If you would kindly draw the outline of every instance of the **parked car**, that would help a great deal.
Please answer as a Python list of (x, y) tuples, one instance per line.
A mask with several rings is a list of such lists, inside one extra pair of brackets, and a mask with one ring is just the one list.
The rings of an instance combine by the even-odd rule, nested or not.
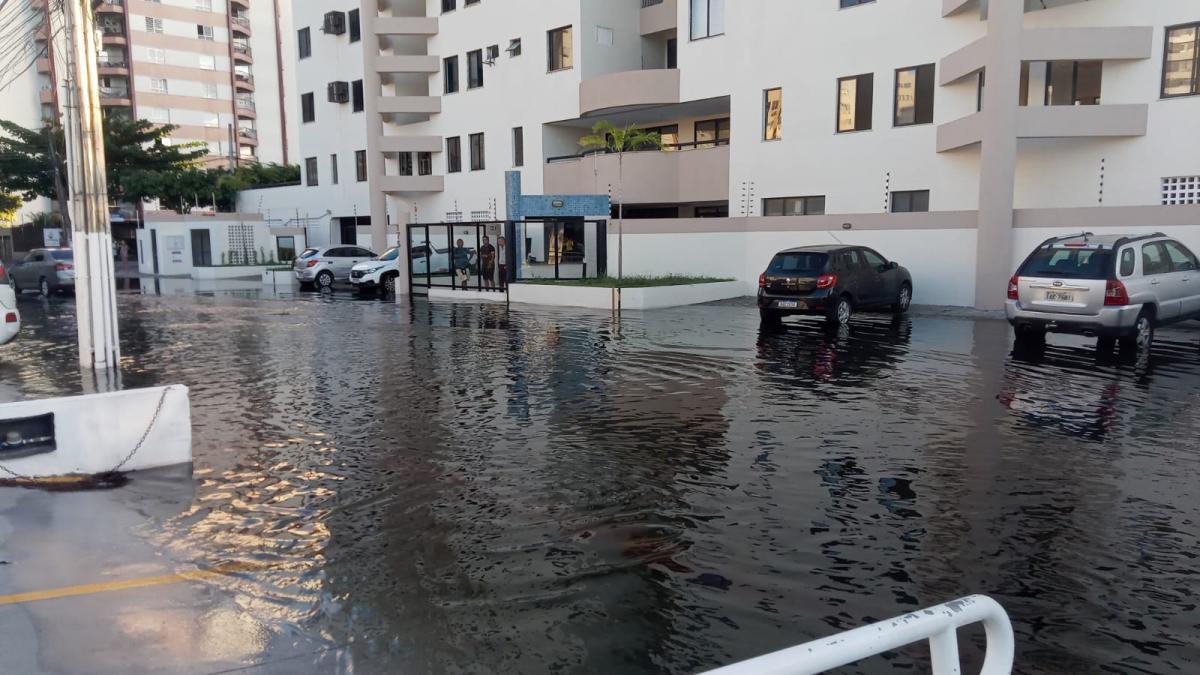
[(856, 310), (886, 309), (896, 313), (906, 313), (912, 301), (913, 283), (908, 270), (871, 249), (859, 246), (829, 245), (793, 248), (777, 253), (759, 279), (758, 304), (762, 323), (776, 326), (785, 315), (811, 315), (824, 316), (831, 322), (841, 324), (847, 323)]
[(1099, 337), (1098, 347), (1109, 350), (1118, 339), (1125, 349), (1149, 349), (1158, 326), (1200, 317), (1200, 261), (1186, 246), (1160, 233), (1137, 236), (1079, 234), (1046, 240), (1029, 255), (1008, 283), (1006, 314), (1021, 343), (1041, 343), (1049, 331)]
[(399, 264), (401, 251), (401, 247), (393, 247), (372, 260), (355, 265), (351, 270), (350, 281), (357, 290), (361, 291), (382, 288), (386, 294), (394, 294), (396, 289), (396, 283), (400, 273)]
[(444, 248), (440, 249), (428, 244), (419, 244), (411, 247), (410, 252), (411, 268), (413, 276), (430, 274), (439, 275), (450, 274), (450, 259), (449, 250)]
[(302, 286), (314, 285), (322, 289), (331, 287), (335, 281), (350, 281), (352, 268), (357, 264), (368, 261), (376, 257), (375, 253), (367, 249), (355, 246), (338, 245), (321, 248), (306, 248), (293, 263), (294, 274)]
[(10, 280), (3, 264), (0, 262), (0, 345), (6, 344), (14, 340), (20, 331), (20, 314), (17, 307), (16, 294), (10, 284)]
[(75, 285), (75, 277), (73, 251), (67, 248), (32, 249), (22, 261), (14, 265), (8, 270), (14, 290), (18, 293), (27, 290), (37, 289), (42, 295), (47, 296), (53, 292), (74, 291)]

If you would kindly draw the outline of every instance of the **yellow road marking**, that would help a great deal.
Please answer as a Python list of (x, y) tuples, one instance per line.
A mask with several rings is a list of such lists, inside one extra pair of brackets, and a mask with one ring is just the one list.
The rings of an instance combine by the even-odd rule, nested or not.
[(209, 579), (244, 571), (249, 571), (263, 567), (244, 563), (231, 563), (217, 566), (211, 569), (186, 571), (170, 574), (80, 585), (0, 596), (0, 606), (111, 592), (179, 583), (184, 581)]

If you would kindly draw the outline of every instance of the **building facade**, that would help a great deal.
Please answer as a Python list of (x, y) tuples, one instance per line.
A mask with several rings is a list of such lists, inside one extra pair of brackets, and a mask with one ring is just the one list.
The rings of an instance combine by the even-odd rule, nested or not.
[[(873, 245), (915, 270), (919, 301), (998, 308), (1011, 270), (1038, 240), (1066, 229), (1137, 231), (1164, 227), (1200, 249), (1200, 133), (1200, 9), (1193, 0), (1013, 0), (826, 0), (803, 2), (704, 0), (385, 0), (307, 10), (314, 55), (323, 45), (335, 63), (313, 57), (297, 71), (313, 93), (315, 121), (301, 126), (304, 161), (315, 166), (309, 190), (325, 190), (333, 154), (353, 155), (354, 194), (343, 197), (370, 216), (370, 235), (380, 248), (404, 223), (505, 219), (505, 172), (520, 171), (525, 191), (550, 195), (608, 195), (626, 207), (626, 273), (711, 272), (752, 282), (774, 249), (840, 239)], [(578, 141), (600, 120), (658, 130), (665, 148), (625, 155), (620, 171), (614, 154), (583, 153)], [(338, 102), (339, 82), (346, 82), (349, 101)]]

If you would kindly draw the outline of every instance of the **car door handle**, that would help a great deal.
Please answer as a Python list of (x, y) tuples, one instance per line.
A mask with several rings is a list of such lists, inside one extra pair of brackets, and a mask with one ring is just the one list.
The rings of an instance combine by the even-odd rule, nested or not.
[(1152, 285), (1159, 285), (1161, 282), (1158, 280), (1153, 280), (1149, 283)]

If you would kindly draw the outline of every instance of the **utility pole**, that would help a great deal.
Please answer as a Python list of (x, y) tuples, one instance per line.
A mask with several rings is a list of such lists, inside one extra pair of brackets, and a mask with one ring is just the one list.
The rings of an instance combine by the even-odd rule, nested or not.
[(118, 337), (111, 231), (109, 220), (101, 110), (99, 99), (97, 63), (98, 47), (92, 0), (63, 0), (67, 46), (68, 80), (65, 124), (71, 219), (73, 235), (79, 351), (80, 362), (83, 367), (103, 371), (118, 367), (120, 355)]

